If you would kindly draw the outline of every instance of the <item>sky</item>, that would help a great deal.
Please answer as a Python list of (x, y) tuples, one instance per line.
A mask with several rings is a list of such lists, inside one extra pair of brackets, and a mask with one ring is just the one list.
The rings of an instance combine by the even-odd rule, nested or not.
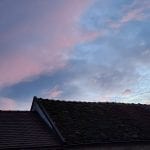
[(134, 103), (139, 103), (150, 104), (150, 0), (59, 0), (0, 0), (0, 109), (5, 110), (29, 110), (34, 96), (51, 99), (55, 99), (75, 101), (113, 102)]

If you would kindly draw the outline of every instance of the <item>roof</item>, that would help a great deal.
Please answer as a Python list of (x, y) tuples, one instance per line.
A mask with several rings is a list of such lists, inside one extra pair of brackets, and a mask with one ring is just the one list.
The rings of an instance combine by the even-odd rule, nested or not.
[(61, 134), (64, 138), (67, 144), (72, 145), (84, 144), (101, 143), (114, 143), (127, 142), (146, 141), (150, 141), (150, 110), (148, 105), (134, 104), (110, 103), (105, 103), (83, 102), (70, 102), (54, 100), (44, 100), (40, 98), (37, 98), (38, 103), (43, 106), (50, 118), (53, 122)]
[(36, 148), (54, 146), (58, 144), (55, 139), (52, 132), (43, 122), (35, 112), (23, 111), (0, 111), (0, 149), (5, 149), (12, 148), (16, 149), (20, 147), (21, 148), (32, 148), (30, 149)]

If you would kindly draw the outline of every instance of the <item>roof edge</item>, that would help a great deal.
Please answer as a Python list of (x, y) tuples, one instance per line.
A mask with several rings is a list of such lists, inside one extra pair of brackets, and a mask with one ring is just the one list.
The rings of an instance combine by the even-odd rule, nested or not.
[(40, 101), (35, 95), (33, 98), (31, 109), (32, 111), (34, 103), (36, 103), (40, 108), (43, 113), (44, 114), (48, 121), (51, 125), (55, 132), (58, 136), (60, 140), (62, 143), (63, 144), (67, 143), (66, 142), (64, 138), (57, 127), (56, 126), (53, 121), (48, 114), (46, 110), (40, 102)]
[(39, 98), (35, 96), (34, 95), (33, 101), (35, 99), (39, 101), (41, 100), (50, 101), (64, 102), (67, 103), (85, 103), (89, 104), (87, 103), (92, 104), (96, 104), (100, 103), (105, 104), (112, 104), (123, 105), (121, 104), (128, 105), (134, 105), (138, 106), (136, 105), (145, 106), (150, 106), (150, 104), (140, 103), (126, 103), (122, 102), (108, 101), (99, 101), (101, 100), (97, 101), (89, 101), (85, 100), (87, 101), (83, 100), (76, 100), (78, 101), (74, 100), (70, 100), (58, 99), (51, 99), (43, 98), (39, 97)]
[(34, 103), (39, 99), (35, 96), (34, 95), (32, 102), (30, 110), (31, 112), (33, 109), (33, 107)]

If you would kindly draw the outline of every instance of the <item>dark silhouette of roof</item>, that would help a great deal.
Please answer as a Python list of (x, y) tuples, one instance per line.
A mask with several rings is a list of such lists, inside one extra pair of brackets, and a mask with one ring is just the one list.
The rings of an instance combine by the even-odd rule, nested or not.
[(0, 149), (7, 149), (12, 148), (16, 149), (23, 148), (29, 148), (31, 149), (38, 148), (42, 147), (43, 149), (50, 146), (52, 147), (53, 146), (58, 145), (54, 136), (52, 132), (39, 117), (36, 113), (37, 112), (21, 111), (0, 111)]
[(64, 138), (67, 144), (73, 145), (79, 144), (102, 143), (110, 143), (131, 142), (135, 142), (150, 141), (150, 109), (148, 105), (134, 104), (110, 103), (105, 103), (83, 102), (70, 102), (54, 100), (45, 100), (40, 98), (36, 98), (37, 102), (45, 109), (51, 119), (61, 134)]

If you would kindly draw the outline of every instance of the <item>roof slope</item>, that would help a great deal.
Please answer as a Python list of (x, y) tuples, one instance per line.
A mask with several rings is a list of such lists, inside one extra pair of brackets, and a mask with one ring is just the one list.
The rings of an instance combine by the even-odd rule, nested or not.
[(0, 111), (0, 149), (9, 148), (29, 148), (49, 146), (53, 146), (57, 144), (53, 135), (46, 125), (44, 124), (35, 112), (21, 111)]
[(106, 143), (121, 142), (144, 141), (150, 141), (150, 113), (148, 105), (134, 104), (109, 103), (74, 102), (57, 101), (51, 100), (46, 100), (38, 99), (38, 102), (43, 105), (45, 109), (65, 139), (68, 144), (76, 144), (99, 143)]

